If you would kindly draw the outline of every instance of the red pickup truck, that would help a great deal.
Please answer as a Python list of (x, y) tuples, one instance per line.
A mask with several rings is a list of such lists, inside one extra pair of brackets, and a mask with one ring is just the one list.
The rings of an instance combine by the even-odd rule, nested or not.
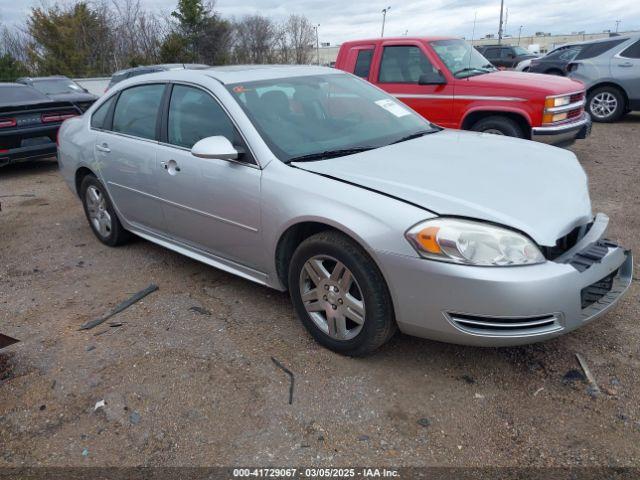
[(346, 42), (341, 46), (335, 67), (366, 79), (401, 100), (433, 123), (446, 127), (519, 137), (562, 146), (589, 135), (591, 130), (591, 117), (584, 111), (585, 89), (583, 84), (563, 77), (496, 70), (486, 58), (464, 40), (448, 37), (399, 37)]

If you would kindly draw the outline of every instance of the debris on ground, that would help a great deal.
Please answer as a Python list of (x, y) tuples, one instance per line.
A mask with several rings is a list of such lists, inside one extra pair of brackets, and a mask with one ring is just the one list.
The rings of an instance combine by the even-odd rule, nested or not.
[(597, 395), (601, 393), (595, 378), (588, 366), (587, 362), (580, 353), (575, 353), (576, 357), (579, 363), (583, 370), (586, 377), (589, 382), (590, 386), (589, 391), (590, 395)]
[(278, 360), (273, 357), (271, 357), (271, 359), (276, 366), (284, 371), (290, 377), (289, 400), (289, 404), (293, 403), (294, 381), (294, 374), (280, 362)]
[(562, 379), (562, 384), (567, 385), (572, 384), (577, 381), (584, 382), (586, 381), (586, 379), (582, 372), (575, 369), (571, 369), (565, 373)]
[(211, 311), (208, 310), (198, 306), (193, 306), (189, 308), (189, 310), (206, 316), (210, 316), (212, 315)]
[(6, 335), (0, 334), (0, 349), (2, 349), (19, 342), (19, 340), (13, 338)]
[(417, 424), (423, 427), (428, 427), (431, 425), (431, 421), (427, 418), (423, 417), (424, 418), (420, 418), (417, 422)]
[(79, 330), (87, 330), (95, 327), (103, 323), (113, 316), (121, 312), (150, 294), (158, 290), (158, 286), (154, 284), (150, 284), (149, 286), (133, 295), (128, 299), (118, 305), (106, 315), (94, 320), (86, 322), (80, 326)]
[(0, 198), (5, 198), (24, 197), (33, 197), (37, 196), (35, 194), (27, 193), (25, 194), (18, 194), (4, 195), (0, 195)]
[(467, 374), (461, 376), (458, 378), (469, 384), (475, 384), (476, 382), (476, 380), (471, 376)]
[(105, 400), (104, 399), (97, 402), (96, 403), (94, 408), (94, 412), (101, 408), (105, 406), (106, 404)]
[(533, 396), (536, 397), (540, 392), (544, 390), (544, 387), (542, 387), (538, 388), (534, 393)]
[(141, 416), (139, 412), (135, 411), (134, 411), (130, 414), (129, 418), (130, 422), (131, 423), (135, 425), (139, 423), (141, 419)]

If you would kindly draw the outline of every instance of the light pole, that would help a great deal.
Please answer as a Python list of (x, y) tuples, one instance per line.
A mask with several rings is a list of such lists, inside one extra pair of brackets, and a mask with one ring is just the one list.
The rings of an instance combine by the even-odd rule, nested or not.
[(519, 29), (518, 38), (518, 46), (520, 45), (521, 35), (523, 27), (523, 25), (520, 25)]
[(384, 37), (384, 32), (386, 16), (387, 12), (391, 9), (391, 6), (388, 6), (388, 7), (382, 10), (383, 19), (382, 20), (382, 24), (381, 37)]
[(316, 24), (318, 25), (313, 25), (314, 31), (315, 29), (316, 43), (317, 65), (320, 65), (319, 45), (319, 36), (318, 29), (320, 25), (321, 24)]
[(498, 44), (501, 44), (503, 33), (503, 16), (504, 4), (504, 0), (501, 0), (500, 15), (499, 27), (498, 34)]

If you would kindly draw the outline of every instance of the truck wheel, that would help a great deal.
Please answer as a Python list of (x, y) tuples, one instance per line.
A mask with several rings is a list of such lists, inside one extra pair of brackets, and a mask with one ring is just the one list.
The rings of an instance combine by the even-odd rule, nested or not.
[(619, 120), (624, 113), (626, 108), (626, 104), (625, 99), (620, 90), (612, 86), (604, 86), (594, 89), (589, 93), (587, 101), (587, 108), (594, 121), (607, 123)]
[(555, 69), (551, 69), (547, 71), (546, 70), (545, 74), (557, 76), (565, 76), (565, 75), (561, 70)]
[(339, 232), (325, 231), (311, 236), (300, 244), (294, 253), (289, 266), (288, 281), (290, 294), (297, 315), (305, 327), (318, 343), (336, 352), (351, 356), (361, 356), (369, 354), (389, 340), (397, 330), (391, 297), (384, 279), (376, 264), (358, 244)]
[(472, 131), (501, 135), (519, 138), (525, 138), (521, 128), (518, 123), (511, 119), (503, 116), (490, 116), (482, 119), (475, 123), (471, 128)]

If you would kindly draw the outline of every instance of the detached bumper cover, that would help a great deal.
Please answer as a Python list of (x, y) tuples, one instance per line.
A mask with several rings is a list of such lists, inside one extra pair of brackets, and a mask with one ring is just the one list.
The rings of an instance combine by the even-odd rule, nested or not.
[(531, 138), (532, 140), (552, 145), (561, 146), (569, 145), (577, 139), (584, 139), (590, 135), (592, 126), (592, 121), (590, 115), (585, 111), (582, 116), (575, 120), (563, 124), (552, 126), (536, 127), (532, 128), (532, 133)]
[(573, 257), (585, 253), (592, 245), (581, 247), (566, 258), (537, 265), (513, 267), (475, 267), (451, 264), (378, 252), (378, 258), (392, 294), (397, 321), (401, 331), (408, 334), (452, 343), (482, 346), (504, 346), (526, 344), (553, 338), (578, 328), (605, 313), (621, 298), (631, 283), (633, 264), (631, 252), (608, 242), (603, 242), (601, 253), (589, 266), (581, 271), (572, 264)]
[[(0, 166), (18, 162), (53, 156), (56, 154), (57, 148), (55, 141), (56, 135), (61, 123), (57, 123), (52, 125), (7, 130), (0, 135)], [(8, 146), (14, 143), (14, 147)]]

